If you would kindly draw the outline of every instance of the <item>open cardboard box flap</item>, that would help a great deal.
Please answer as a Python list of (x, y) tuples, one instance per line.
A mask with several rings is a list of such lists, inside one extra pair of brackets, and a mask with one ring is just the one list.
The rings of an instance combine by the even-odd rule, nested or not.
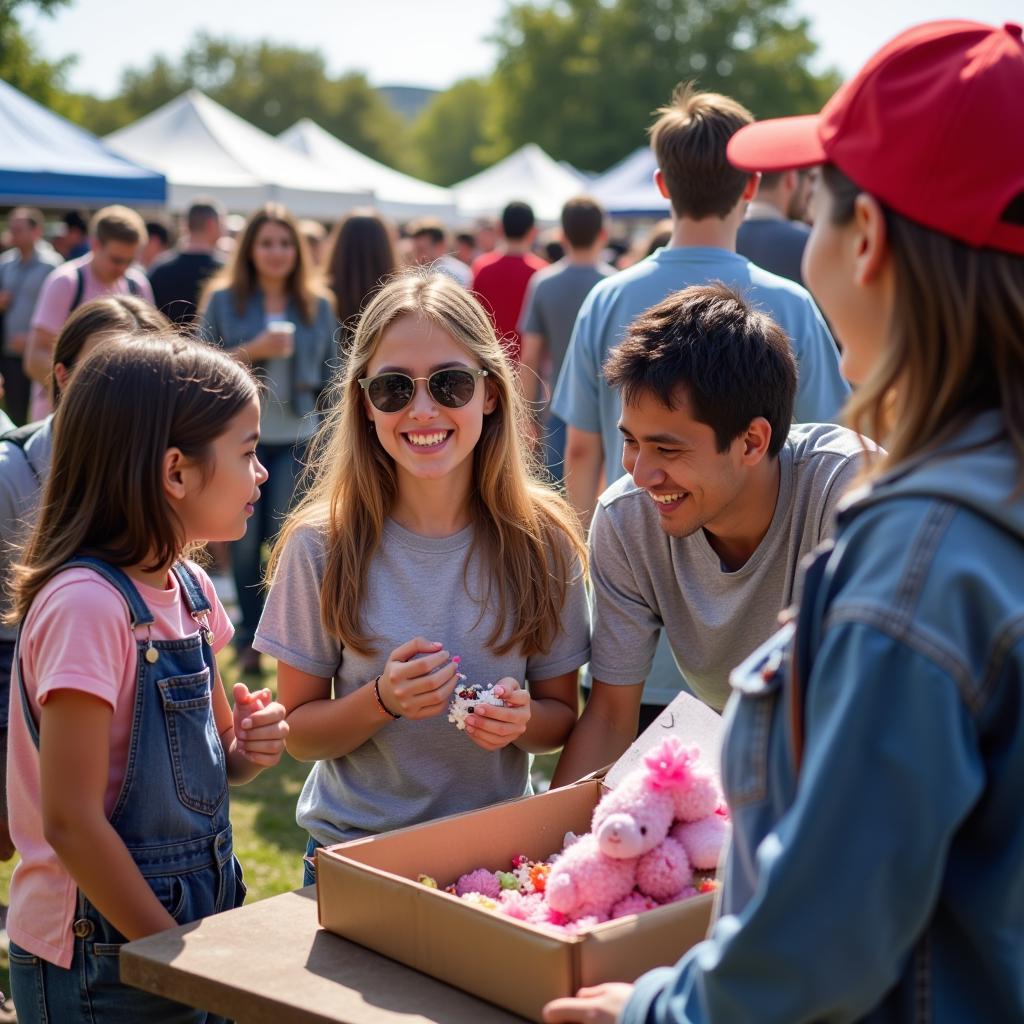
[(564, 788), (317, 851), (318, 905), (321, 926), (537, 1022), (546, 1001), (575, 992), (580, 986), (613, 980), (631, 981), (650, 968), (672, 962), (706, 934), (713, 896), (707, 895), (603, 924), (580, 936), (564, 937), (467, 903), (444, 892), (417, 883), (418, 874), (429, 874), (444, 884), (475, 868), (504, 869), (519, 852), (539, 861), (561, 849), (565, 832), (588, 832), (593, 811), (602, 794), (638, 764), (645, 753), (671, 732), (700, 749), (705, 760), (718, 769), (721, 718), (691, 696), (682, 693), (607, 772), (603, 780), (589, 777)]

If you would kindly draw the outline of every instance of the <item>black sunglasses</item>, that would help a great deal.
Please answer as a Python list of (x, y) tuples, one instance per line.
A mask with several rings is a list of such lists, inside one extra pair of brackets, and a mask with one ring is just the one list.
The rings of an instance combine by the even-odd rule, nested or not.
[(459, 408), (464, 406), (473, 398), (477, 378), (489, 376), (486, 369), (458, 368), (439, 369), (426, 377), (413, 378), (404, 373), (392, 371), (357, 380), (372, 404), (379, 412), (394, 413), (402, 410), (412, 401), (417, 381), (426, 380), (429, 393), (438, 404), (448, 408)]

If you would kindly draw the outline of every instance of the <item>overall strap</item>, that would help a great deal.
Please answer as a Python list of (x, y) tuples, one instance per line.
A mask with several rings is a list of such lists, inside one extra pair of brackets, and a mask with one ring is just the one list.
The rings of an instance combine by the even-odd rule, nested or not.
[(25, 722), (31, 739), (35, 748), (39, 750), (39, 735), (38, 728), (31, 714), (28, 695), (24, 683), (20, 660), (20, 647), (21, 629), (19, 628), (15, 645), (12, 677), (17, 686)]
[(185, 596), (190, 612), (194, 614), (201, 614), (211, 610), (211, 605), (200, 585), (196, 576), (185, 562), (179, 561), (172, 564), (172, 570), (177, 578)]
[[(127, 604), (133, 631), (137, 626), (151, 625), (155, 620), (147, 605), (130, 579), (121, 569), (93, 556), (79, 555), (64, 563), (56, 572), (61, 572), (73, 568), (85, 567), (97, 572), (117, 589)], [(22, 630), (19, 626), (14, 655), (13, 677), (18, 687), (24, 718), (34, 746), (39, 749), (39, 737), (38, 728), (32, 716), (20, 662), (20, 643)]]

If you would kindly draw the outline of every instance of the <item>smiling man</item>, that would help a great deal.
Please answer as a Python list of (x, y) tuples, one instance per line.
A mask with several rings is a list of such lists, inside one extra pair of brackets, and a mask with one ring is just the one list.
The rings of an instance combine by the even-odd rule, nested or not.
[(776, 630), (778, 613), (792, 602), (799, 561), (830, 533), (837, 503), (856, 478), (867, 456), (858, 435), (844, 428), (818, 424), (790, 425), (798, 375), (791, 348), (782, 328), (723, 284), (685, 288), (640, 316), (605, 364), (605, 377), (622, 399), (623, 466), (628, 472), (599, 497), (590, 533), (591, 570), (594, 592), (591, 695), (556, 770), (553, 786), (568, 783), (620, 756), (636, 735), (638, 720), (651, 721), (659, 709), (642, 704), (642, 692), (661, 629), (665, 631), (679, 669), (698, 698), (720, 712), (729, 696), (729, 672)]

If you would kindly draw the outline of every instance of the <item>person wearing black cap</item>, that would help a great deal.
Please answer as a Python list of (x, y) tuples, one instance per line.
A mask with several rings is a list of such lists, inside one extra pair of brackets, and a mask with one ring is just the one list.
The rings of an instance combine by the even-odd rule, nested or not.
[(722, 868), (719, 916), (709, 936), (674, 966), (644, 974), (634, 985), (607, 984), (547, 1005), (544, 1020), (672, 1024), (835, 1022), (1007, 1022), (1024, 1020), (1024, 818), (1024, 334), (1024, 47), (1021, 26), (944, 20), (910, 29), (885, 46), (815, 117), (788, 118), (744, 127), (729, 143), (729, 159), (743, 170), (823, 165), (804, 265), (805, 279), (843, 344), (843, 373), (858, 386), (845, 412), (850, 423), (884, 443), (887, 454), (841, 508), (835, 541), (806, 566), (799, 606), (788, 625), (733, 672), (721, 777), (733, 820), (733, 843)]

